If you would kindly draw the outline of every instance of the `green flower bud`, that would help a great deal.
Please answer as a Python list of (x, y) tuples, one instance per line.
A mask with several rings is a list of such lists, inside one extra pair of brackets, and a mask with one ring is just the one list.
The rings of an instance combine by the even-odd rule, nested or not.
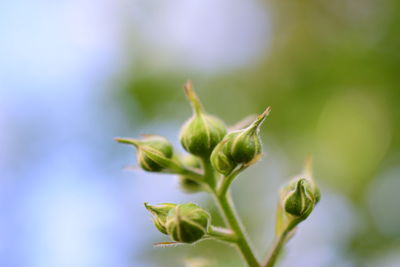
[(145, 206), (147, 210), (151, 212), (153, 216), (153, 220), (154, 224), (158, 230), (162, 233), (167, 235), (168, 234), (166, 228), (165, 223), (166, 225), (167, 216), (171, 209), (175, 208), (178, 205), (171, 203), (163, 203), (156, 205), (149, 205), (148, 203), (144, 203)]
[(270, 111), (270, 107), (268, 107), (251, 125), (244, 129), (235, 131), (228, 134), (217, 146), (214, 150), (211, 156), (211, 161), (215, 169), (219, 172), (225, 175), (229, 174), (238, 164), (248, 164), (258, 157), (262, 152), (261, 140), (259, 136), (259, 129), (266, 117)]
[(284, 201), (284, 208), (286, 212), (292, 215), (297, 217), (308, 216), (311, 212), (314, 206), (314, 199), (310, 196), (310, 192), (308, 191), (309, 185), (307, 179), (299, 179), (296, 184), (295, 188), (286, 195), (286, 199)]
[(171, 210), (168, 215), (166, 223), (166, 228), (168, 233), (173, 240), (179, 242), (188, 243), (192, 243), (197, 241), (201, 239), (207, 232), (208, 227), (210, 220), (210, 216), (208, 212), (196, 205), (192, 203), (178, 205)]
[(226, 127), (221, 120), (211, 115), (205, 113), (203, 109), (200, 101), (194, 91), (191, 82), (188, 82), (185, 86), (185, 92), (192, 105), (193, 115), (183, 126), (180, 133), (180, 142), (186, 151), (194, 155), (204, 158), (208, 158), (216, 145), (223, 139), (227, 132)]
[(220, 173), (225, 175), (229, 175), (237, 165), (228, 155), (228, 154), (224, 152), (226, 151), (225, 146), (227, 140), (224, 140), (219, 143), (215, 148), (212, 153), (210, 158), (212, 165), (216, 171), (217, 170)]
[[(184, 192), (188, 193), (194, 193), (198, 192), (203, 191), (203, 188), (201, 184), (185, 176), (182, 176), (182, 175), (178, 177), (180, 186)], [(201, 164), (200, 160), (196, 157), (192, 155), (187, 155), (181, 159), (181, 163), (186, 167), (198, 169), (199, 168), (201, 168)]]
[(164, 170), (168, 168), (169, 163), (173, 156), (173, 147), (169, 141), (165, 138), (161, 136), (153, 135), (144, 135), (144, 139), (140, 140), (125, 138), (116, 138), (117, 142), (124, 143), (134, 145), (137, 149), (137, 157), (138, 163), (141, 167), (143, 169), (150, 172), (159, 172)]

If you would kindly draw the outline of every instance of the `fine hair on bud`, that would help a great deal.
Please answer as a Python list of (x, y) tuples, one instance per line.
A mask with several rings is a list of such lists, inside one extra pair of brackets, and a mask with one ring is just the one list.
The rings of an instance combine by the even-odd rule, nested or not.
[(260, 115), (246, 128), (229, 133), (217, 146), (214, 150), (211, 156), (211, 161), (215, 169), (219, 172), (225, 175), (229, 174), (234, 168), (240, 164), (246, 164), (252, 161), (262, 153), (262, 148), (261, 139), (259, 135), (259, 130), (266, 117), (267, 117), (270, 111), (270, 107), (269, 107)]
[(165, 138), (161, 136), (155, 135), (143, 135), (143, 139), (140, 140), (127, 138), (116, 138), (117, 142), (134, 145), (137, 149), (137, 159), (138, 163), (143, 170), (151, 172), (160, 172), (168, 168), (168, 164), (169, 160), (173, 158), (173, 147), (171, 143)]
[(153, 221), (156, 228), (162, 233), (167, 235), (166, 224), (168, 214), (170, 210), (177, 206), (175, 205), (177, 204), (169, 203), (163, 203), (155, 205), (149, 205), (148, 203), (144, 203), (144, 204), (146, 208), (153, 216)]
[(178, 205), (169, 211), (167, 218), (166, 224), (166, 228), (169, 235), (174, 241), (185, 243), (193, 243), (201, 239), (207, 232), (210, 220), (210, 214), (203, 209), (195, 204), (191, 203), (187, 203)]
[(191, 154), (204, 158), (208, 158), (216, 145), (223, 139), (227, 132), (225, 124), (221, 120), (214, 116), (210, 115), (205, 112), (199, 99), (195, 93), (191, 82), (190, 81), (185, 84), (185, 92), (187, 97), (191, 104), (193, 111), (192, 117), (182, 126), (180, 134), (180, 141), (184, 149)]

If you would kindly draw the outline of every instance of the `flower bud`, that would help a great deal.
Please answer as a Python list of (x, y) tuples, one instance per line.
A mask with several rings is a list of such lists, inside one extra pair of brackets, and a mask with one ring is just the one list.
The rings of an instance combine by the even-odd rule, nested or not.
[(185, 86), (185, 92), (192, 105), (193, 115), (183, 126), (180, 133), (180, 142), (186, 151), (194, 155), (204, 158), (209, 157), (214, 148), (223, 138), (226, 134), (226, 128), (223, 122), (219, 119), (211, 115), (205, 113), (203, 109), (200, 101), (194, 91), (191, 82), (188, 82)]
[[(186, 192), (187, 193), (194, 193), (198, 192), (203, 191), (202, 185), (199, 183), (185, 176), (182, 175), (178, 177), (180, 186), (181, 186), (182, 190)], [(181, 161), (184, 166), (186, 167), (193, 168), (197, 169), (201, 167), (201, 165), (200, 160), (196, 157), (192, 155), (186, 155)]]
[(299, 179), (296, 184), (295, 188), (286, 195), (286, 199), (284, 201), (284, 208), (286, 212), (294, 216), (298, 217), (307, 216), (312, 210), (314, 206), (314, 199), (310, 196), (310, 192), (306, 189), (309, 187), (308, 183), (306, 179)]
[(225, 176), (230, 174), (237, 165), (234, 161), (230, 159), (227, 153), (225, 153), (225, 148), (226, 140), (224, 140), (219, 143), (215, 148), (212, 153), (210, 159), (211, 159), (211, 163), (215, 170), (216, 170), (220, 173), (225, 175)]
[(225, 175), (229, 174), (237, 165), (250, 163), (252, 161), (261, 154), (262, 150), (261, 140), (259, 136), (259, 129), (266, 117), (270, 111), (270, 107), (268, 107), (251, 125), (244, 129), (235, 131), (228, 134), (217, 146), (214, 150), (211, 156), (211, 161), (215, 169), (219, 172)]
[(165, 138), (161, 136), (153, 135), (144, 135), (144, 139), (142, 140), (119, 138), (115, 138), (119, 142), (134, 145), (137, 149), (137, 158), (138, 162), (142, 169), (151, 172), (158, 172), (162, 171), (167, 168), (169, 163), (173, 156), (173, 147), (169, 141)]
[(197, 241), (201, 239), (207, 232), (208, 227), (210, 219), (210, 216), (208, 212), (196, 205), (192, 203), (178, 205), (172, 209), (168, 214), (166, 225), (167, 232), (174, 241), (186, 243), (192, 243)]
[(148, 203), (144, 203), (145, 206), (147, 210), (151, 212), (153, 216), (153, 220), (154, 224), (158, 230), (164, 234), (168, 234), (166, 228), (165, 223), (166, 225), (167, 216), (170, 210), (177, 206), (176, 204), (170, 203), (163, 203), (156, 205), (149, 205)]

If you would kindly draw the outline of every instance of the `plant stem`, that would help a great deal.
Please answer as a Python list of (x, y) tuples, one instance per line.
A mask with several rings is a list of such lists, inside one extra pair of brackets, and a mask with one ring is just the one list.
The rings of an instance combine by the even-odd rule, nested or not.
[(301, 221), (302, 220), (295, 219), (290, 222), (286, 228), (279, 237), (275, 243), (273, 248), (269, 255), (266, 263), (263, 267), (273, 267), (275, 264), (285, 244), (288, 240), (288, 237), (291, 232)]
[(243, 171), (246, 167), (247, 166), (243, 165), (241, 166), (232, 172), (228, 175), (224, 177), (220, 184), (219, 189), (218, 187), (217, 194), (220, 195), (226, 195), (227, 192), (229, 188), (233, 181), (239, 173)]
[(208, 233), (210, 236), (222, 241), (230, 242), (231, 243), (235, 243), (237, 242), (237, 238), (235, 233), (230, 229), (223, 228), (214, 226), (211, 225), (208, 230)]
[[(241, 254), (247, 263), (249, 267), (260, 267), (260, 265), (249, 243), (248, 238), (241, 223), (235, 210), (234, 205), (232, 201), (231, 196), (228, 190), (231, 181), (227, 184), (226, 188), (222, 189), (222, 195), (221, 190), (217, 190), (216, 185), (216, 177), (215, 172), (213, 168), (209, 159), (203, 159), (204, 177), (204, 181), (210, 186), (212, 194), (226, 222), (230, 227), (236, 238), (235, 243)], [(238, 174), (234, 174), (231, 180), (237, 175)]]
[(236, 234), (237, 238), (236, 244), (243, 257), (247, 263), (249, 267), (261, 267), (251, 248), (247, 237), (235, 211), (229, 192), (227, 194), (221, 195), (214, 194), (215, 199), (227, 222), (231, 228), (234, 233)]
[(203, 158), (202, 160), (203, 164), (204, 174), (204, 182), (208, 184), (211, 189), (214, 190), (216, 186), (216, 179), (214, 170), (209, 159), (208, 158), (206, 159)]

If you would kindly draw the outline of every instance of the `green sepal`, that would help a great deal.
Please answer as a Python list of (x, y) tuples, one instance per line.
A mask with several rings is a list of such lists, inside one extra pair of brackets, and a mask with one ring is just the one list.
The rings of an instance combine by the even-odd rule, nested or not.
[(147, 210), (151, 212), (153, 216), (153, 221), (156, 228), (162, 233), (168, 235), (166, 227), (167, 216), (171, 209), (175, 208), (178, 205), (171, 203), (163, 203), (155, 205), (149, 205), (148, 203), (144, 203), (145, 206)]

